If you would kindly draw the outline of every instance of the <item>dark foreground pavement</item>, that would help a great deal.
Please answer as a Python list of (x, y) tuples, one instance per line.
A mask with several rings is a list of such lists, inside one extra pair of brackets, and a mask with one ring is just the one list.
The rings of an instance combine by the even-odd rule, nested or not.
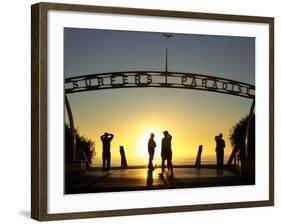
[(216, 169), (210, 168), (175, 168), (173, 177), (170, 177), (168, 173), (166, 172), (163, 177), (159, 176), (161, 169), (158, 168), (151, 172), (144, 168), (137, 168), (133, 169), (115, 169), (108, 171), (102, 171), (99, 169), (91, 169), (82, 175), (67, 175), (65, 181), (66, 186), (65, 190), (65, 194), (78, 193), (111, 192), (136, 190), (157, 189), (189, 188), (196, 187), (228, 186), (233, 185), (245, 185), (254, 184), (254, 175), (242, 176), (239, 175), (230, 170), (224, 170), (223, 174), (218, 174)]

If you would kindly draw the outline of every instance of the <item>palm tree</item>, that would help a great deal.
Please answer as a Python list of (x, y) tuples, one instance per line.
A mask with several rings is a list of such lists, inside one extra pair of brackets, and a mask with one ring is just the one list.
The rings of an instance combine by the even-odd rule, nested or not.
[(250, 117), (248, 116), (242, 118), (239, 122), (234, 125), (230, 131), (230, 140), (232, 147), (236, 146), (238, 148), (240, 156), (240, 159), (245, 159), (245, 151), (246, 147), (245, 142), (247, 125), (248, 119), (251, 119), (250, 122), (248, 140), (248, 159), (254, 159), (255, 157), (255, 115), (254, 115)]
[[(75, 133), (76, 145), (76, 158), (80, 160), (87, 160), (87, 162), (92, 163), (93, 159), (96, 154), (95, 147), (95, 142), (91, 139), (84, 136), (81, 136), (77, 128), (74, 132)], [(70, 125), (65, 123), (65, 160), (67, 161), (71, 160), (71, 153), (70, 149), (71, 141), (71, 129)]]

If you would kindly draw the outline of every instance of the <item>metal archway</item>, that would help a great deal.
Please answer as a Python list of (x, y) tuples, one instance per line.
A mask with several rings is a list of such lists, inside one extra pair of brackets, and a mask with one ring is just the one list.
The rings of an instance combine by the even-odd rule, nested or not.
[[(72, 134), (72, 140), (71, 149), (72, 159), (75, 160), (75, 147), (74, 124), (73, 117), (67, 95), (80, 92), (102, 90), (106, 89), (127, 88), (141, 88), (145, 87), (164, 88), (170, 88), (189, 89), (214, 92), (216, 93), (227, 94), (252, 99), (251, 109), (249, 113), (249, 118), (253, 117), (253, 113), (255, 104), (255, 86), (247, 83), (237, 81), (214, 76), (191, 73), (168, 72), (154, 71), (129, 71), (125, 72), (117, 72), (94, 74), (85, 75), (68, 78), (65, 79), (65, 99), (66, 107), (70, 123)], [(246, 138), (245, 141), (246, 145), (245, 154), (247, 160), (248, 151), (249, 151), (247, 143), (248, 143), (249, 130), (251, 119), (248, 119), (247, 124)]]

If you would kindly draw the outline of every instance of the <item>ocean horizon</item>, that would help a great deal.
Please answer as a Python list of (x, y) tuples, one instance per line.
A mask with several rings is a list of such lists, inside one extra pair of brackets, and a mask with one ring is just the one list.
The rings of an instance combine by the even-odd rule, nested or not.
[[(146, 159), (134, 158), (128, 159), (127, 157), (127, 162), (128, 166), (146, 166), (148, 163), (148, 158)], [(196, 160), (196, 158), (180, 159), (175, 158), (175, 159), (172, 160), (174, 166), (175, 165), (194, 165)], [(204, 165), (216, 164), (216, 158), (215, 156), (211, 156), (205, 159), (202, 158), (201, 160), (201, 164)], [(92, 162), (91, 167), (101, 167), (102, 165), (102, 159), (100, 158), (101, 159), (97, 158), (99, 159), (94, 159)], [(111, 167), (120, 167), (121, 165), (121, 160), (119, 159), (112, 159), (111, 162)], [(153, 161), (154, 166), (159, 167), (161, 167), (161, 159), (158, 158)], [(225, 161), (227, 157), (225, 157)]]

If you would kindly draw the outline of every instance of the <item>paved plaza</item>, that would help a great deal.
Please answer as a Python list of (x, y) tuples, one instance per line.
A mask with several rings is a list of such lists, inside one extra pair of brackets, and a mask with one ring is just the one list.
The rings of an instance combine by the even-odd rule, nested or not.
[(93, 168), (82, 175), (70, 175), (66, 177), (66, 193), (80, 193), (103, 192), (112, 192), (112, 191), (158, 189), (184, 188), (197, 187), (225, 186), (230, 185), (235, 185), (254, 184), (254, 177), (245, 176), (241, 176), (229, 170), (224, 170), (223, 174), (218, 174), (215, 168), (175, 168), (173, 177), (170, 177), (167, 171), (162, 177), (158, 174), (162, 171), (159, 168), (152, 171), (150, 171), (144, 168), (126, 169), (115, 169), (108, 171), (101, 171), (101, 169)]

